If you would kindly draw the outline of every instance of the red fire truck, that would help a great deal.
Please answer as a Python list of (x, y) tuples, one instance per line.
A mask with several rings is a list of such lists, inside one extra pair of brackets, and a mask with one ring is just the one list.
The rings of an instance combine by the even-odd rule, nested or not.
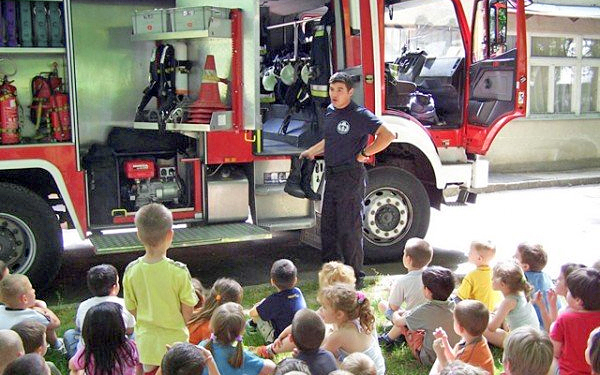
[[(468, 21), (460, 0), (220, 0), (123, 0), (115, 1), (57, 0), (45, 2), (18, 2), (16, 25), (17, 44), (0, 47), (0, 71), (16, 65), (16, 74), (5, 80), (0, 101), (2, 133), (10, 134), (0, 147), (0, 257), (14, 272), (27, 273), (36, 287), (48, 286), (58, 270), (63, 249), (62, 228), (75, 228), (83, 239), (89, 236), (98, 254), (141, 250), (134, 232), (112, 233), (114, 229), (132, 228), (135, 211), (148, 202), (161, 202), (172, 211), (177, 227), (173, 246), (191, 246), (269, 238), (272, 231), (303, 230), (304, 241), (318, 247), (319, 202), (293, 197), (283, 192), (292, 157), (320, 139), (323, 111), (327, 104), (327, 78), (334, 71), (346, 71), (357, 79), (354, 100), (375, 112), (397, 137), (387, 150), (375, 156), (369, 165), (363, 227), (366, 256), (372, 260), (401, 257), (406, 238), (426, 235), (431, 207), (439, 208), (445, 202), (443, 190), (450, 186), (459, 186), (458, 202), (474, 201), (473, 189), (487, 185), (487, 161), (483, 158), (496, 134), (509, 121), (525, 114), (527, 81), (524, 0), (473, 0), (472, 20)], [(319, 161), (311, 179), (315, 191), (321, 184), (324, 165)], [(15, 119), (21, 126), (15, 137)]]

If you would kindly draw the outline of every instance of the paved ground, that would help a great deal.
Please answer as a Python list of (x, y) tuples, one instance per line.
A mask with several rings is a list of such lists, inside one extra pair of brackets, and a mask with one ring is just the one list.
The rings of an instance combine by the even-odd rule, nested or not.
[[(550, 253), (548, 271), (555, 277), (561, 264), (572, 261), (590, 264), (600, 258), (600, 185), (584, 185), (586, 186), (503, 191), (479, 195), (477, 204), (464, 206), (443, 206), (441, 211), (432, 210), (430, 229), (426, 239), (437, 249), (433, 262), (456, 270), (461, 273), (469, 269), (461, 252), (466, 251), (471, 240), (478, 238), (493, 240), (498, 246), (498, 259), (511, 258), (519, 241), (540, 241)], [(269, 282), (268, 271), (273, 260), (282, 257), (287, 257), (293, 260), (301, 271), (300, 278), (314, 278), (320, 266), (319, 252), (298, 242), (298, 232), (277, 233), (271, 240), (171, 250), (168, 256), (187, 263), (192, 274), (200, 278), (203, 283), (210, 285), (216, 278), (224, 276), (234, 277), (245, 285)], [(67, 250), (59, 276), (44, 297), (52, 302), (59, 299), (65, 302), (76, 302), (87, 296), (87, 289), (84, 282), (86, 270), (93, 265), (105, 262), (114, 264), (120, 271), (141, 253), (95, 256), (89, 243), (78, 241), (75, 233), (71, 232), (66, 235)], [(368, 273), (394, 274), (405, 272), (400, 262), (366, 266)]]

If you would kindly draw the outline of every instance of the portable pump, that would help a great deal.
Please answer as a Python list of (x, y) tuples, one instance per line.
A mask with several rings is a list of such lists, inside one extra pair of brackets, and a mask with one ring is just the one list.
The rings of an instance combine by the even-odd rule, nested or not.
[(174, 163), (169, 160), (165, 160), (164, 165), (158, 168), (158, 175), (155, 161), (148, 159), (134, 159), (123, 162), (124, 174), (128, 180), (122, 188), (123, 195), (127, 197), (128, 202), (133, 203), (136, 210), (145, 205), (152, 202), (164, 203), (169, 202), (177, 204), (182, 193), (182, 188), (180, 180), (177, 175)]

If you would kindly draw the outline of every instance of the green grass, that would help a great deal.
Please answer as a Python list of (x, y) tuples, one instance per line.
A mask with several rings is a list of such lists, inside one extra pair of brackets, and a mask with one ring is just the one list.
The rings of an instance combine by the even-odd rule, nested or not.
[[(421, 374), (425, 375), (429, 373), (429, 369), (420, 365), (414, 360), (410, 351), (406, 346), (395, 348), (391, 351), (383, 351), (386, 362), (387, 374)], [(386, 277), (381, 276), (367, 278), (365, 292), (369, 298), (376, 312), (378, 332), (380, 332), (385, 319), (376, 309), (377, 302), (382, 298), (387, 298), (387, 291), (381, 286), (387, 282)], [(248, 309), (274, 291), (273, 287), (267, 284), (249, 286), (244, 288), (243, 306)], [(74, 327), (74, 318), (78, 304), (65, 304), (61, 303), (50, 307), (60, 319), (62, 323), (59, 333), (61, 334), (68, 329)], [(299, 286), (305, 297), (308, 307), (316, 310), (319, 306), (316, 300), (318, 286), (316, 282), (301, 282)], [(63, 374), (68, 374), (67, 360), (61, 354), (49, 349), (46, 359), (55, 363)], [(248, 346), (256, 346), (264, 344), (262, 337), (258, 334), (247, 335), (244, 338), (244, 344)], [(501, 362), (502, 350), (493, 348), (492, 352), (495, 360), (496, 374), (500, 374), (502, 370)], [(275, 359), (280, 360), (287, 355), (280, 355)]]

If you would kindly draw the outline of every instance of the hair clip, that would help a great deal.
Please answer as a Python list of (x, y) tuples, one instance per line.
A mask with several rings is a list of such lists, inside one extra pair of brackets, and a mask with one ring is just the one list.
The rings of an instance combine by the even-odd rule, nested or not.
[(220, 294), (218, 294), (215, 296), (215, 300), (218, 302), (220, 302), (222, 298)]
[(216, 341), (217, 338), (215, 334), (213, 333), (211, 333), (210, 338), (211, 341)]
[(243, 337), (242, 335), (238, 335), (236, 338), (237, 343), (238, 342), (242, 342), (243, 341)]
[(362, 304), (365, 300), (366, 297), (364, 293), (360, 291), (358, 291), (356, 292), (357, 302), (360, 304)]

